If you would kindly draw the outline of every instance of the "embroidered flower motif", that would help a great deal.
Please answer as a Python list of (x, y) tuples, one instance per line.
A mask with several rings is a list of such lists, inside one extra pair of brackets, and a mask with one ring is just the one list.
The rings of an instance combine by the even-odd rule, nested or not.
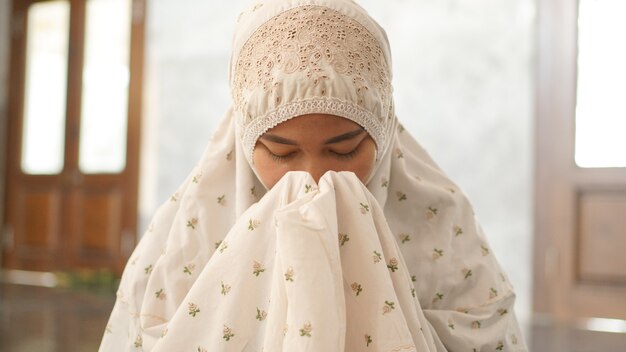
[(200, 311), (200, 310), (196, 304), (190, 302), (189, 304), (188, 302), (188, 314), (192, 316), (192, 317), (196, 317), (196, 316)]
[(231, 161), (233, 158), (233, 152), (231, 149), (231, 151), (227, 153), (226, 158), (226, 160)]
[(496, 311), (500, 314), (500, 316), (506, 315), (509, 312), (507, 311), (509, 310), (501, 308)]
[(433, 260), (437, 260), (443, 256), (444, 254), (443, 250), (441, 250), (436, 248), (435, 247), (434, 252), (432, 255)]
[(416, 282), (417, 280), (416, 281), (416, 277), (417, 276), (413, 275), (411, 277), (412, 282)]
[(344, 244), (350, 240), (349, 236), (350, 235), (346, 234), (339, 233), (338, 237), (340, 246), (344, 246)]
[(162, 288), (155, 292), (155, 294), (156, 298), (160, 300), (164, 300), (166, 297), (166, 295), (163, 288)]
[(372, 256), (374, 263), (379, 263), (382, 259), (381, 253), (377, 252), (378, 251), (373, 251), (373, 256)]
[(251, 195), (254, 199), (258, 199), (257, 191), (256, 190), (256, 186), (254, 186), (250, 189), (250, 193)]
[(481, 327), (481, 322), (479, 321), (473, 321), (471, 324), (471, 328), (474, 329), (480, 329)]
[(369, 205), (362, 203), (360, 203), (360, 212), (363, 214), (367, 214), (365, 213), (369, 212)]
[(192, 275), (195, 268), (195, 264), (193, 263), (191, 263), (189, 264), (183, 268), (183, 272), (189, 275)]
[(216, 250), (218, 249), (222, 242), (223, 241), (217, 241), (219, 242), (215, 242), (214, 245)]
[(141, 335), (138, 335), (135, 340), (134, 343), (134, 347), (137, 348), (141, 348), (143, 343), (143, 340)]
[(383, 311), (383, 315), (390, 313), (391, 311), (395, 309), (395, 302), (389, 301), (385, 301), (385, 303), (382, 309)]
[(453, 231), (456, 237), (461, 236), (459, 235), (463, 234), (463, 230), (460, 226), (456, 225), (453, 226)]
[(254, 12), (264, 6), (263, 5), (262, 3), (257, 3), (257, 5), (256, 3), (252, 9), (252, 12)]
[(416, 298), (416, 289), (414, 288), (411, 289), (411, 294), (413, 298)]
[(253, 231), (260, 225), (260, 221), (255, 219), (250, 219), (249, 222), (248, 230)]
[(163, 330), (160, 336), (162, 338), (166, 336), (169, 330), (170, 329), (167, 328), (163, 329)]
[(261, 273), (265, 271), (265, 269), (262, 264), (256, 261), (254, 261), (253, 266), (253, 274), (258, 277)]
[(411, 239), (409, 235), (404, 233), (402, 233), (398, 235), (398, 236), (401, 242), (401, 244), (403, 244), (410, 241)]
[(448, 321), (448, 327), (452, 330), (456, 329), (455, 328), (455, 326), (451, 318), (449, 318)]
[(193, 176), (192, 182), (197, 184), (202, 177), (203, 175), (203, 173), (201, 172)]
[(221, 285), (221, 294), (224, 295), (228, 294), (230, 292), (231, 288), (232, 287), (228, 284), (225, 284), (222, 280)]
[(381, 187), (384, 188), (388, 188), (389, 186), (389, 181), (385, 178), (383, 177), (381, 180)]
[(455, 194), (456, 192), (457, 191), (453, 188), (449, 187), (447, 188), (446, 188), (450, 193)]
[(293, 277), (294, 275), (294, 271), (292, 267), (289, 267), (285, 273), (284, 276), (286, 281), (292, 282), (294, 281)]
[(109, 325), (108, 323), (105, 329), (105, 331), (107, 334), (111, 334), (112, 332), (112, 326), (109, 322)]
[(493, 288), (490, 288), (489, 293), (489, 298), (492, 299), (497, 297), (498, 296), (498, 292), (495, 288), (491, 287)]
[(464, 276), (465, 279), (468, 279), (471, 275), (472, 277), (472, 270), (471, 270), (467, 268), (463, 268), (465, 269), (461, 269), (463, 270), (461, 271)]
[(399, 191), (395, 193), (397, 194), (396, 195), (398, 199), (398, 201), (406, 201), (407, 199), (407, 197), (405, 193)]
[(300, 332), (300, 336), (302, 336), (311, 337), (311, 333), (313, 329), (311, 324), (312, 323), (308, 322), (303, 325), (303, 327), (299, 330)]
[(173, 202), (177, 202), (179, 197), (179, 195), (177, 191), (176, 193), (175, 193), (170, 197), (170, 201)]
[(218, 250), (221, 254), (222, 253), (228, 248), (228, 243), (225, 241), (221, 241), (219, 245)]
[(351, 288), (353, 292), (354, 292), (356, 296), (360, 296), (359, 295), (362, 291), (362, 286), (356, 282), (354, 282), (351, 284)]
[(401, 159), (405, 157), (404, 156), (403, 151), (399, 148), (398, 147), (395, 151), (395, 156), (396, 154), (397, 159)]
[(306, 186), (305, 184), (305, 193), (309, 193), (311, 192), (316, 191), (316, 187), (315, 189), (312, 185), (307, 184)]
[(236, 335), (232, 332), (231, 328), (226, 325), (224, 325), (223, 332), (223, 339), (226, 341), (231, 341), (229, 340), (235, 336)]
[(401, 124), (400, 125), (399, 123), (398, 128), (399, 133), (403, 133), (405, 130), (404, 126)]
[(444, 295), (438, 292), (437, 292), (435, 297), (432, 301), (432, 303), (433, 305), (442, 300), (444, 296)]
[(368, 346), (373, 342), (371, 336), (367, 334), (364, 335), (364, 336), (366, 344), (366, 347), (370, 347)]
[(208, 352), (207, 349), (203, 348), (200, 346), (198, 346), (197, 351), (198, 352)]
[(391, 272), (396, 272), (394, 271), (398, 270), (398, 262), (396, 258), (391, 258), (387, 266)]
[(438, 213), (438, 209), (433, 207), (428, 207), (428, 211), (426, 213), (426, 218), (429, 220), (433, 219), (437, 214)]
[(153, 265), (151, 264), (144, 268), (144, 270), (145, 274), (149, 274), (151, 273), (153, 269)]
[(497, 346), (496, 349), (497, 350), (502, 351), (504, 347), (504, 345), (502, 341), (499, 341)]
[(226, 203), (225, 195), (223, 195), (218, 197), (217, 198), (217, 203), (220, 205), (224, 206)]
[(188, 221), (186, 226), (191, 228), (195, 230), (197, 225), (198, 225), (198, 220), (197, 218), (193, 218), (189, 220)]
[(267, 316), (267, 312), (263, 310), (262, 310), (257, 307), (256, 309), (257, 311), (256, 319), (259, 321), (261, 321), (265, 320)]
[(466, 314), (469, 314), (469, 309), (465, 307), (457, 307), (456, 310), (458, 312)]
[(482, 245), (481, 246), (482, 255), (485, 256), (489, 255), (490, 253), (489, 249), (484, 244)]

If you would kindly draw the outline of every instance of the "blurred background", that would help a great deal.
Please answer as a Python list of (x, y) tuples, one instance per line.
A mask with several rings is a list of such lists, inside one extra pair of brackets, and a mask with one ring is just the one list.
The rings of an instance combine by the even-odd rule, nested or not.
[[(469, 197), (495, 253), (517, 290), (516, 309), (532, 351), (626, 351), (626, 152), (626, 41), (626, 4), (620, 0), (410, 0), (361, 0), (357, 1), (387, 30), (393, 53), (394, 93), (398, 118)], [(162, 0), (0, 0), (0, 262), (0, 351), (89, 351), (96, 350), (113, 304), (118, 275), (157, 207), (169, 198), (197, 162), (213, 130), (229, 106), (228, 67), (234, 23), (250, 1)]]

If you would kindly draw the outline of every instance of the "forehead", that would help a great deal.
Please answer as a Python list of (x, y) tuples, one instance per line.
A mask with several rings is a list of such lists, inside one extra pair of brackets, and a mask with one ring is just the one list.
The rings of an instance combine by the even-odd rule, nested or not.
[(316, 138), (323, 139), (359, 129), (360, 125), (348, 119), (334, 115), (322, 114), (310, 114), (292, 118), (268, 130), (266, 133), (285, 137), (290, 136), (297, 137), (306, 136), (310, 138)]

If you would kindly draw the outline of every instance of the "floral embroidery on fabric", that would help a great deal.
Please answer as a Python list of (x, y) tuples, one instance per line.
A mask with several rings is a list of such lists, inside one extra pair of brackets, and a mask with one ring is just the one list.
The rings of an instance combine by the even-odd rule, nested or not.
[(193, 263), (191, 263), (186, 266), (184, 266), (183, 271), (185, 274), (192, 275), (195, 268), (195, 264)]
[(490, 254), (490, 252), (488, 248), (488, 246), (487, 248), (484, 244), (482, 245), (481, 246), (481, 251), (483, 256), (486, 256)]
[(363, 214), (367, 214), (365, 213), (369, 212), (369, 205), (362, 203), (360, 203), (360, 212)]
[(198, 352), (208, 352), (207, 349), (203, 348), (200, 346), (198, 346), (197, 351)]
[(232, 161), (233, 159), (233, 152), (231, 149), (231, 151), (227, 153), (226, 158), (227, 161)]
[(428, 207), (428, 211), (426, 213), (426, 218), (429, 220), (433, 219), (437, 214), (438, 212), (438, 208)]
[(300, 332), (300, 336), (305, 337), (303, 336), (310, 337), (311, 337), (311, 333), (313, 330), (313, 328), (310, 322), (308, 322), (303, 325), (303, 327), (299, 330)]
[(358, 282), (354, 282), (351, 284), (351, 288), (352, 290), (355, 294), (357, 297), (362, 292), (362, 288), (361, 284), (357, 283)]
[(473, 321), (471, 324), (472, 329), (480, 329), (481, 327), (481, 322), (476, 320), (477, 321)]
[(256, 261), (254, 261), (253, 266), (253, 274), (258, 277), (261, 273), (265, 272), (265, 269), (262, 264)]
[(285, 280), (289, 282), (293, 282), (294, 281), (293, 277), (294, 275), (294, 271), (292, 267), (289, 267), (285, 273), (284, 276), (285, 276)]
[(187, 225), (186, 226), (191, 228), (191, 229), (195, 230), (197, 225), (198, 225), (198, 218), (195, 218), (195, 217), (187, 221)]
[(405, 244), (405, 243), (410, 241), (411, 239), (411, 238), (408, 234), (402, 233), (398, 236), (401, 242), (401, 244)]
[(224, 241), (221, 241), (219, 245), (218, 250), (221, 254), (222, 253), (228, 248), (228, 242)]
[(503, 350), (504, 346), (503, 342), (501, 341), (499, 341), (497, 346), (496, 349), (496, 350), (501, 351)]
[(387, 266), (391, 272), (396, 272), (394, 271), (398, 270), (398, 260), (395, 258), (391, 258)]
[(106, 329), (105, 327), (105, 331), (107, 334), (111, 334), (112, 332), (112, 328), (111, 324), (107, 324)]
[(261, 321), (265, 320), (267, 316), (267, 312), (263, 310), (262, 310), (257, 307), (256, 309), (257, 311), (256, 319), (259, 321)]
[(223, 195), (218, 197), (217, 198), (217, 203), (220, 205), (224, 206), (226, 204), (225, 195)]
[(432, 303), (433, 305), (442, 300), (444, 296), (444, 295), (438, 292), (437, 292), (435, 297), (432, 301)]
[(221, 285), (221, 294), (224, 295), (228, 294), (230, 292), (231, 288), (232, 287), (228, 284), (225, 284), (222, 280)]
[[(315, 86), (334, 75), (340, 75), (353, 84), (353, 88), (357, 95), (357, 104), (360, 108), (364, 103), (364, 93), (371, 89), (379, 91), (381, 104), (384, 110), (391, 109), (391, 81), (388, 64), (377, 39), (360, 22), (327, 7), (305, 5), (287, 10), (272, 18), (254, 32), (241, 49), (233, 72), (232, 91), (236, 111), (244, 111), (247, 93), (260, 88), (279, 105), (283, 101), (279, 93), (282, 82), (276, 78), (284, 75), (303, 74)], [(258, 136), (273, 126), (265, 126), (250, 135), (249, 142), (245, 136), (244, 147), (251, 150)], [(254, 115), (242, 114), (246, 120), (241, 122), (245, 130), (255, 119), (266, 120)], [(372, 136), (376, 142), (384, 140), (384, 130)], [(369, 120), (383, 119), (388, 116), (372, 116)], [(382, 144), (376, 143), (383, 149)], [(273, 125), (280, 122), (274, 121)]]
[(153, 265), (151, 264), (144, 268), (144, 271), (146, 275), (147, 275), (151, 273), (153, 269)]
[(498, 312), (500, 316), (502, 316), (508, 313), (508, 310), (506, 309), (501, 308), (496, 311)]
[(255, 219), (250, 219), (249, 221), (248, 230), (253, 231), (260, 226), (260, 221)]
[(370, 347), (368, 346), (373, 342), (371, 336), (367, 334), (364, 335), (366, 346), (366, 347)]
[(308, 193), (313, 192), (317, 190), (317, 188), (315, 188), (312, 186), (308, 184), (306, 185), (305, 186), (305, 193)]
[(452, 330), (456, 329), (455, 328), (455, 326), (451, 318), (449, 318), (448, 321), (448, 327)]
[(197, 182), (198, 184), (201, 178), (202, 178), (203, 174), (202, 172), (199, 173), (193, 176), (192, 182), (197, 184)]
[(381, 180), (381, 187), (384, 188), (388, 188), (389, 186), (389, 181), (385, 178), (383, 177)]
[(489, 298), (492, 299), (497, 297), (498, 296), (498, 292), (495, 288), (491, 287), (493, 288), (490, 288), (489, 293)]
[(197, 317), (196, 316), (200, 311), (200, 310), (196, 304), (190, 302), (189, 304), (188, 302), (188, 314), (193, 317)]
[(176, 193), (175, 193), (170, 197), (170, 201), (173, 202), (177, 202), (179, 197), (179, 195), (177, 191)]
[(461, 236), (459, 235), (463, 234), (463, 230), (460, 226), (456, 225), (453, 226), (453, 231), (456, 237)]
[(339, 233), (338, 237), (340, 246), (344, 246), (346, 242), (348, 242), (350, 239), (348, 234), (345, 234)]
[(226, 325), (224, 325), (223, 330), (223, 339), (226, 341), (231, 341), (229, 340), (235, 336), (236, 335), (232, 332), (231, 328)]
[(133, 345), (134, 345), (135, 348), (141, 348), (143, 344), (143, 340), (141, 335), (138, 335), (135, 340)]
[(395, 193), (397, 194), (396, 195), (398, 199), (398, 201), (406, 201), (407, 199), (407, 197), (405, 193), (399, 191)]
[(465, 269), (461, 269), (463, 270), (461, 271), (465, 279), (467, 279), (472, 276), (472, 270), (471, 270), (467, 268), (463, 268)]
[(160, 300), (164, 300), (166, 297), (166, 295), (163, 288), (162, 288), (155, 292), (155, 294), (156, 298)]
[(437, 260), (441, 258), (444, 254), (443, 250), (442, 250), (435, 248), (433, 251), (435, 252), (432, 255), (433, 260)]
[(373, 251), (373, 256), (372, 256), (374, 263), (379, 263), (382, 259), (381, 253), (377, 252), (378, 251)]
[(395, 302), (390, 301), (386, 301), (383, 303), (385, 303), (382, 309), (383, 311), (383, 315), (390, 313), (391, 311), (395, 309)]

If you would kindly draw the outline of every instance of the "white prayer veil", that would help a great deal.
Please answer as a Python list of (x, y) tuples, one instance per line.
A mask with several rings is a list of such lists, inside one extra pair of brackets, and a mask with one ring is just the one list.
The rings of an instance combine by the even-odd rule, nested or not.
[[(295, 296), (284, 290), (294, 272), (273, 270), (295, 252), (282, 249), (291, 238), (280, 231), (279, 221), (294, 222), (271, 212), (297, 214), (286, 210), (307, 203), (337, 210), (330, 215), (338, 225), (335, 247), (327, 250), (341, 257), (341, 264), (328, 264), (328, 268), (346, 282), (330, 308), (344, 313), (344, 325), (354, 324), (354, 298), (362, 291), (361, 282), (348, 278), (364, 253), (386, 266), (384, 272), (362, 280), (378, 280), (378, 291), (397, 296), (401, 313), (382, 338), (394, 339), (394, 331), (407, 330), (395, 341), (380, 342), (374, 334), (358, 335), (363, 343), (358, 350), (453, 351), (522, 351), (526, 349), (513, 311), (514, 295), (511, 284), (501, 270), (482, 233), (467, 198), (399, 124), (394, 113), (391, 80), (391, 56), (385, 31), (359, 6), (351, 0), (271, 0), (260, 2), (240, 15), (234, 39), (230, 75), (233, 104), (218, 127), (197, 167), (173, 196), (159, 210), (126, 267), (101, 350), (165, 350), (185, 344), (192, 346), (198, 338), (198, 352), (207, 344), (197, 325), (188, 325), (202, 321), (210, 336), (211, 315), (224, 311), (214, 300), (238, 292), (239, 303), (258, 292), (236, 291), (244, 286), (234, 263), (220, 254), (234, 255), (233, 248), (249, 248), (233, 242), (249, 230), (266, 236), (252, 247), (267, 246), (269, 262), (253, 261), (253, 275), (272, 282), (267, 294), (275, 302), (266, 309), (256, 306), (257, 321), (264, 321), (288, 295), (291, 299), (314, 298), (308, 291)], [(365, 185), (346, 173), (324, 175), (318, 184), (300, 173), (289, 174), (268, 193), (255, 174), (252, 159), (256, 140), (269, 129), (294, 117), (314, 113), (337, 115), (351, 120), (362, 126), (376, 142), (378, 155), (374, 171)], [(237, 331), (225, 322), (210, 350), (253, 350), (257, 347), (296, 346), (298, 337), (308, 338), (318, 326), (305, 323), (293, 336), (285, 330), (285, 341), (267, 333), (249, 333), (244, 341), (231, 342), (256, 329), (247, 319)], [(369, 238), (368, 230), (382, 249), (346, 254), (336, 249)], [(357, 223), (358, 212), (342, 211), (351, 197), (359, 197), (362, 214), (372, 211), (371, 227)], [(337, 325), (339, 333), (334, 349), (355, 348), (351, 327)], [(259, 228), (258, 213), (276, 217), (276, 228)], [(385, 319), (397, 304), (384, 299), (379, 316)], [(348, 237), (341, 226), (366, 232)], [(233, 272), (227, 281), (214, 278), (226, 272)], [(313, 341), (301, 350), (315, 350)], [(266, 270), (273, 272), (272, 277), (259, 276)], [(362, 318), (385, 324), (367, 315)], [(205, 289), (218, 296), (210, 299)], [(221, 294), (211, 287), (221, 286)], [(313, 188), (318, 195), (307, 194)], [(238, 317), (240, 312), (227, 311)]]

